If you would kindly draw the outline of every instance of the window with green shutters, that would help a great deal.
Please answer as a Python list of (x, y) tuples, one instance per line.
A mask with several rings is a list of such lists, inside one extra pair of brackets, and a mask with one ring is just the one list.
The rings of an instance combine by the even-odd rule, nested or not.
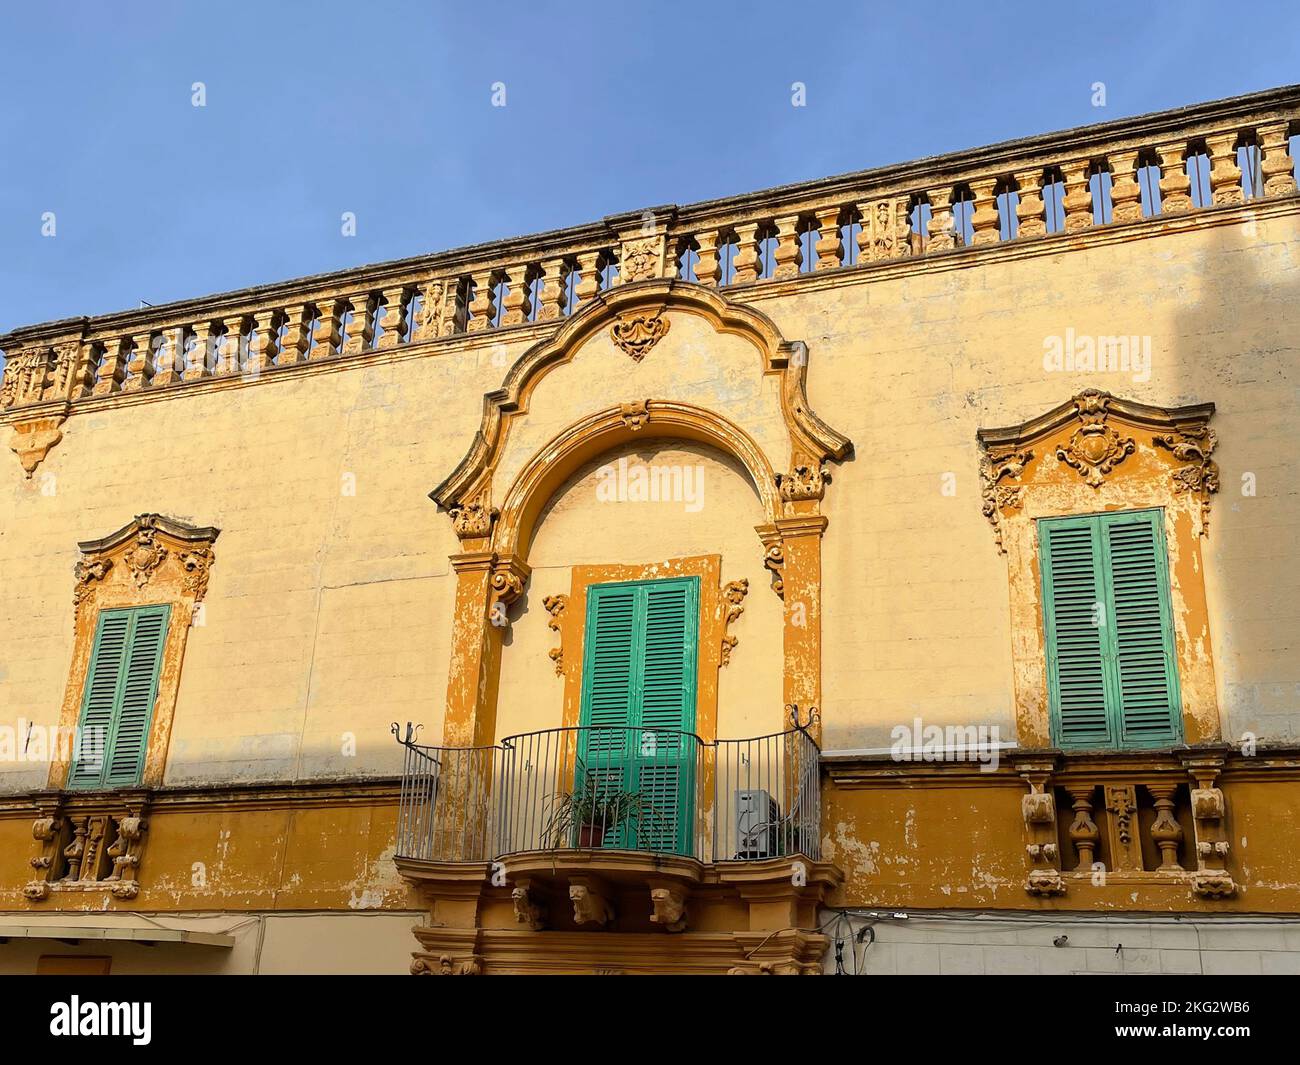
[(654, 812), (650, 822), (608, 834), (604, 845), (691, 853), (696, 745), (688, 734), (694, 729), (698, 643), (699, 578), (691, 577), (594, 585), (588, 589), (580, 724), (586, 727), (579, 740), (579, 760), (587, 774), (598, 776), (601, 785), (639, 794)]
[(1125, 748), (1167, 746), (1181, 741), (1182, 728), (1163, 516), (1159, 509), (1038, 520), (1051, 721), (1054, 742), (1063, 748)]
[(159, 673), (170, 610), (168, 604), (104, 611), (99, 614), (79, 719), (73, 767), (67, 781), (70, 788), (122, 787), (139, 783), (158, 686)]

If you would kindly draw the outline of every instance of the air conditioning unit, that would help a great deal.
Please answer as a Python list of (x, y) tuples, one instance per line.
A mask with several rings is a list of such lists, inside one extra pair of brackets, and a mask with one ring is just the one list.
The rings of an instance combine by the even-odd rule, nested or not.
[(737, 858), (748, 859), (775, 857), (778, 853), (778, 830), (780, 819), (780, 809), (767, 790), (736, 790), (735, 795), (736, 820), (738, 843)]

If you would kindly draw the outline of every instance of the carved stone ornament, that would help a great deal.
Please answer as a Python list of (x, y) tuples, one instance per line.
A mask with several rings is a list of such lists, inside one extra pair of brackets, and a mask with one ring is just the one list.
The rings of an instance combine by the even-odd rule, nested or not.
[(46, 346), (22, 350), (16, 353), (6, 362), (0, 388), (0, 408), (29, 405), (41, 402), (44, 395), (51, 368), (51, 348)]
[(650, 892), (652, 907), (650, 921), (670, 932), (681, 932), (687, 928), (686, 912), (686, 894), (680, 887), (674, 885), (652, 884)]
[(531, 882), (527, 880), (521, 880), (512, 889), (512, 900), (517, 923), (524, 925), (532, 931), (542, 930), (545, 926), (545, 912), (542, 906), (535, 901), (531, 895)]
[(649, 400), (642, 400), (622, 404), (620, 408), (620, 414), (623, 422), (631, 431), (636, 432), (643, 428), (649, 418), (649, 412), (648, 408)]
[(772, 575), (772, 587), (778, 596), (784, 599), (784, 591), (783, 574), (785, 561), (783, 545), (780, 541), (766, 544), (764, 556), (764, 565)]
[(1004, 477), (1016, 479), (1022, 475), (1026, 466), (1034, 454), (1033, 449), (1022, 449), (1000, 454), (987, 453), (981, 457), (980, 465), (982, 505), (982, 513), (994, 528), (995, 540), (1000, 552), (1005, 553), (1002, 534), (1001, 518), (1003, 510), (1017, 510), (1023, 506), (1023, 487), (1016, 485), (1003, 485), (999, 483)]
[(17, 456), (29, 480), (54, 446), (62, 440), (63, 434), (60, 427), (65, 419), (61, 414), (13, 423), (14, 432), (9, 447)]
[(1029, 785), (1030, 792), (1022, 797), (1022, 815), (1027, 837), (1026, 851), (1030, 859), (1031, 867), (1025, 886), (1026, 893), (1036, 897), (1051, 897), (1066, 894), (1066, 887), (1059, 869), (1059, 850), (1057, 842), (1057, 823), (1055, 799), (1052, 791), (1050, 769), (1038, 766), (1032, 766), (1020, 773)]
[[(543, 602), (543, 607), (551, 617), (547, 624), (548, 628), (560, 635), (561, 619), (568, 604), (569, 596), (562, 594), (544, 597)], [(563, 676), (563, 644), (561, 635), (560, 644), (548, 651), (548, 655), (554, 663), (556, 676)]]
[(466, 504), (458, 504), (450, 509), (454, 531), (459, 539), (485, 538), (491, 534), (492, 526), (499, 515), (497, 508), (491, 507), (480, 501), (474, 501)]
[(410, 966), (411, 975), (480, 975), (482, 971), (481, 961), (476, 955), (456, 956), (448, 954), (443, 954), (438, 957), (436, 963), (425, 957), (415, 957)]
[(1132, 437), (1125, 437), (1106, 422), (1110, 395), (1090, 388), (1079, 394), (1075, 400), (1078, 417), (1082, 423), (1072, 436), (1068, 444), (1057, 449), (1056, 457), (1081, 473), (1090, 487), (1099, 488), (1104, 482), (1104, 477), (1137, 448)]
[(626, 283), (658, 277), (661, 251), (661, 243), (660, 238), (652, 236), (644, 238), (628, 241), (623, 244), (620, 258), (621, 280)]
[(732, 652), (738, 644), (738, 637), (730, 634), (729, 628), (744, 612), (743, 603), (748, 591), (749, 583), (747, 579), (741, 579), (727, 583), (722, 590), (722, 596), (725, 603), (726, 615), (724, 621), (724, 633), (721, 646), (720, 666), (725, 666), (729, 664)]
[(79, 892), (105, 892), (121, 900), (135, 899), (139, 893), (138, 875), (148, 823), (145, 814), (150, 799), (147, 790), (103, 796), (101, 802), (84, 813), (69, 817), (62, 809), (62, 796), (53, 792), (49, 805), (39, 803), (40, 815), (34, 823), (32, 833), (41, 851), (29, 861), (38, 876), (23, 888), (24, 896), (33, 901), (43, 901), (58, 893)]
[(824, 467), (817, 465), (800, 464), (793, 467), (789, 474), (777, 474), (775, 480), (782, 499), (787, 502), (806, 500), (820, 500), (824, 498), (825, 485), (830, 482), (830, 472)]
[(205, 597), (211, 567), (216, 559), (212, 546), (220, 532), (210, 527), (195, 527), (155, 514), (143, 514), (107, 537), (78, 544), (83, 556), (75, 566), (74, 606), (79, 616), (84, 605), (108, 583), (128, 582), (133, 591), (128, 598), (132, 600), (149, 589), (166, 574), (164, 584), (197, 604)]
[(651, 349), (670, 331), (670, 320), (661, 314), (637, 313), (620, 319), (611, 326), (611, 337), (618, 347), (635, 361), (640, 362)]
[(569, 888), (569, 896), (573, 906), (575, 924), (579, 925), (592, 924), (603, 927), (613, 919), (614, 913), (613, 905), (603, 893), (601, 889), (591, 884), (575, 883)]
[(1172, 471), (1171, 475), (1177, 491), (1191, 493), (1200, 499), (1200, 533), (1208, 533), (1210, 503), (1209, 496), (1219, 491), (1219, 468), (1210, 456), (1217, 445), (1217, 433), (1206, 425), (1184, 426), (1179, 432), (1156, 435), (1153, 439), (1155, 444), (1171, 451), (1176, 459), (1187, 464)]

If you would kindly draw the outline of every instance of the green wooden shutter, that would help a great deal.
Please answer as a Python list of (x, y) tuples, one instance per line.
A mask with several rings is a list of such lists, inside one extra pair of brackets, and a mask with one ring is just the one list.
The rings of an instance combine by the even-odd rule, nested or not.
[(1181, 705), (1178, 694), (1161, 511), (1139, 511), (1039, 520), (1039, 531), (1051, 720), (1055, 742), (1066, 748), (1155, 746), (1175, 743), (1181, 734)]
[(1097, 529), (1087, 517), (1040, 521), (1049, 691), (1056, 742), (1063, 747), (1110, 746), (1113, 742), (1108, 709), (1104, 629), (1096, 624), (1099, 609), (1104, 609), (1105, 597)]
[(79, 722), (77, 757), (68, 781), (70, 787), (78, 788), (130, 786), (139, 782), (157, 690), (163, 648), (170, 611), (167, 604), (100, 612)]
[(1112, 649), (1119, 715), (1119, 730), (1123, 746), (1168, 745), (1181, 737), (1181, 700), (1179, 696), (1163, 528), (1158, 511), (1102, 515), (1110, 593)]
[(654, 808), (653, 822), (607, 836), (606, 846), (628, 846), (688, 853), (691, 846), (695, 749), (691, 737), (677, 734), (693, 730), (696, 693), (696, 659), (698, 652), (698, 578), (688, 578), (596, 585), (589, 588), (580, 725), (615, 729), (582, 733), (578, 754), (587, 777), (638, 793)]

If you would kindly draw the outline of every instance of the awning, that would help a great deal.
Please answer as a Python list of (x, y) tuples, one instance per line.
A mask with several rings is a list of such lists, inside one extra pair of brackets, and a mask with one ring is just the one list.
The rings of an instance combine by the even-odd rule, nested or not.
[(232, 948), (237, 938), (222, 928), (229, 925), (229, 919), (203, 922), (171, 917), (146, 917), (134, 914), (96, 913), (81, 914), (65, 912), (50, 915), (0, 914), (0, 942), (12, 939), (26, 939), (76, 941), (127, 941), (152, 944), (174, 943), (213, 947)]

